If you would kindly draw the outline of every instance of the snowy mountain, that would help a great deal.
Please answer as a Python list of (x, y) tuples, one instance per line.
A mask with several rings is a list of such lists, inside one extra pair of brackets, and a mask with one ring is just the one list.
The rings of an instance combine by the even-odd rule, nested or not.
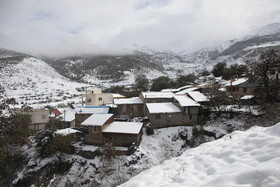
[(235, 40), (219, 42), (221, 43), (216, 46), (211, 48), (204, 48), (194, 53), (188, 55), (187, 59), (193, 63), (198, 64), (209, 69), (218, 62), (227, 62), (228, 64), (239, 63), (244, 63), (245, 58), (254, 58), (261, 54), (264, 51), (271, 48), (274, 48), (280, 51), (280, 23), (275, 23), (256, 29), (255, 29), (248, 34)]
[[(197, 73), (205, 68), (211, 70), (214, 65), (219, 62), (227, 62), (228, 64), (239, 63), (244, 63), (245, 58), (255, 58), (264, 51), (272, 47), (280, 51), (280, 23), (275, 23), (254, 30), (248, 34), (235, 40), (226, 41), (222, 41), (216, 46), (209, 48), (204, 48), (191, 54), (180, 54), (168, 51), (158, 51), (145, 48), (140, 49), (132, 54), (117, 56), (110, 55), (96, 56), (76, 56), (57, 59), (45, 58), (45, 62), (35, 59), (35, 62), (28, 65), (46, 62), (62, 75), (59, 79), (90, 83), (102, 87), (109, 87), (113, 85), (126, 85), (134, 83), (135, 76), (138, 74), (145, 74), (149, 80), (162, 76), (168, 76), (175, 79), (178, 75), (184, 75), (190, 73)], [(31, 56), (20, 53), (0, 49), (0, 68), (5, 68), (8, 64), (10, 69), (21, 65), (16, 65)], [(40, 74), (52, 76), (53, 72), (57, 74), (51, 67), (45, 72), (40, 72)], [(12, 84), (4, 83), (8, 85), (8, 90), (13, 90)], [(28, 64), (25, 60), (24, 64)], [(41, 85), (39, 82), (37, 85)]]
[(254, 127), (244, 132), (236, 131), (218, 140), (203, 144), (196, 148), (185, 151), (181, 156), (166, 161), (161, 164), (143, 172), (131, 179), (126, 183), (122, 185), (122, 187), (159, 186), (216, 186), (263, 186), (276, 187), (280, 186), (280, 152), (279, 148), (280, 136), (280, 123), (279, 123), (271, 127), (266, 128), (262, 127)]
[(18, 102), (22, 104), (24, 103), (33, 105), (36, 104), (44, 105), (44, 103), (51, 104), (49, 105), (63, 103), (66, 99), (68, 103), (79, 100), (78, 94), (80, 94), (79, 90), (83, 87), (89, 86), (89, 85), (78, 83), (73, 82), (57, 73), (53, 68), (43, 61), (31, 56), (7, 50), (2, 49), (0, 53), (0, 67), (1, 71), (0, 74), (1, 84), (4, 88), (7, 96), (16, 98)]
[(196, 66), (189, 64), (183, 56), (175, 53), (163, 51), (164, 52), (144, 49), (146, 50), (136, 51), (133, 54), (121, 56), (93, 56), (71, 57), (59, 59), (45, 59), (49, 64), (56, 69), (63, 75), (73, 80), (83, 81), (95, 84), (99, 84), (105, 86), (110, 86), (113, 84), (130, 84), (134, 83), (134, 79), (135, 75), (140, 74), (145, 74), (150, 79), (156, 78), (160, 76), (164, 76), (166, 75), (175, 78), (177, 74), (181, 74), (190, 72)]
[(280, 23), (275, 23), (254, 30), (245, 36), (239, 38), (239, 39), (227, 41), (220, 41), (218, 45), (210, 48), (203, 48), (200, 50), (190, 54), (184, 54), (167, 51), (159, 51), (143, 48), (136, 51), (132, 54), (120, 56), (77, 56), (58, 59), (46, 59), (47, 64), (48, 63), (60, 73), (64, 76), (70, 79), (108, 86), (120, 84), (130, 84), (134, 82), (135, 75), (140, 74), (144, 74), (150, 79), (151, 79), (161, 76), (167, 76), (174, 78), (181, 74), (196, 73), (203, 69), (212, 69), (213, 65), (219, 62), (227, 62), (228, 64), (239, 63), (244, 63), (244, 59), (257, 57), (262, 52), (271, 47), (280, 50)]

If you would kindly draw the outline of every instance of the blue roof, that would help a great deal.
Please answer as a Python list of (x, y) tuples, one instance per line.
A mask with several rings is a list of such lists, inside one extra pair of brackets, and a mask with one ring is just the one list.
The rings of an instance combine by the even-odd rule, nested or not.
[(75, 107), (78, 108), (111, 108), (108, 106), (77, 106), (79, 107)]

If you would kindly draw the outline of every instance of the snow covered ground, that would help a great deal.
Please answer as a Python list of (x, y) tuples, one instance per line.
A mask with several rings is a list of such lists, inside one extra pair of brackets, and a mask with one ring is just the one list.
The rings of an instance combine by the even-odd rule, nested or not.
[[(66, 183), (76, 186), (94, 186), (98, 184), (102, 186), (116, 186), (112, 184), (120, 184), (144, 170), (160, 164), (165, 160), (179, 155), (188, 148), (185, 146), (186, 140), (181, 139), (178, 134), (180, 131), (182, 135), (187, 135), (188, 139), (192, 137), (192, 127), (185, 127), (182, 126), (178, 127), (174, 127), (159, 129), (155, 130), (154, 135), (146, 135), (145, 130), (144, 132), (140, 146), (137, 148), (136, 152), (128, 156), (118, 156), (110, 161), (106, 160), (105, 155), (98, 155), (90, 159), (85, 158), (77, 154), (69, 155), (65, 155), (64, 161), (72, 164), (69, 170), (63, 175), (54, 175), (49, 186), (65, 186)], [(18, 177), (14, 181), (15, 183), (29, 176), (35, 172), (39, 172), (49, 165), (55, 165), (56, 161), (56, 157), (36, 158), (36, 152), (33, 146), (29, 148), (26, 148), (25, 152), (28, 153), (30, 159), (28, 165), (22, 171), (18, 173)], [(99, 150), (102, 152), (102, 147), (81, 144), (81, 141), (74, 144), (77, 151), (89, 151), (93, 152)]]
[(279, 123), (271, 127), (254, 127), (244, 132), (238, 131), (229, 134), (218, 140), (203, 144), (196, 148), (185, 151), (181, 156), (166, 161), (161, 164), (143, 172), (131, 179), (126, 183), (120, 186), (125, 187), (145, 187), (149, 186), (153, 187), (170, 186), (211, 186), (215, 187), (220, 186), (241, 186), (239, 187), (256, 186), (279, 187), (280, 183), (280, 123)]
[(7, 97), (14, 97), (21, 104), (25, 103), (36, 107), (40, 107), (46, 105), (53, 105), (64, 104), (68, 102), (72, 102), (76, 103), (81, 100), (80, 96), (83, 87), (89, 87), (90, 85), (73, 82), (57, 73), (56, 71), (43, 61), (32, 57), (25, 57), (21, 62), (14, 64), (10, 64), (1, 69), (0, 75), (1, 83), (0, 83), (5, 89)]

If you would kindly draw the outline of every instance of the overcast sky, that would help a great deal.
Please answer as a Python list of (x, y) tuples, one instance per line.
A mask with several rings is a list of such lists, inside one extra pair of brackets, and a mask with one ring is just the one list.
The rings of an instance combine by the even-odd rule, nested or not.
[(138, 48), (145, 47), (162, 50), (184, 51), (189, 52), (204, 47), (217, 41), (232, 39), (237, 38), (249, 32), (253, 29), (268, 24), (280, 21), (280, 0), (0, 0), (0, 47), (11, 49), (35, 55), (48, 55), (55, 56), (59, 55), (94, 54), (108, 54), (124, 53)]

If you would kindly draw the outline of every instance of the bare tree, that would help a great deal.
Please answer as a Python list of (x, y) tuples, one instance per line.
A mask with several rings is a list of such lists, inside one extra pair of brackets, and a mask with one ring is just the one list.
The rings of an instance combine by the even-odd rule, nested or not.
[(274, 49), (271, 49), (261, 54), (259, 58), (256, 60), (248, 60), (247, 63), (250, 69), (249, 77), (251, 81), (255, 82), (259, 85), (258, 86), (256, 90), (257, 96), (261, 101), (266, 102), (274, 102), (277, 98), (277, 97), (279, 90), (278, 73), (275, 79), (270, 77), (270, 74), (276, 73), (279, 71), (280, 67), (280, 57), (278, 52)]

